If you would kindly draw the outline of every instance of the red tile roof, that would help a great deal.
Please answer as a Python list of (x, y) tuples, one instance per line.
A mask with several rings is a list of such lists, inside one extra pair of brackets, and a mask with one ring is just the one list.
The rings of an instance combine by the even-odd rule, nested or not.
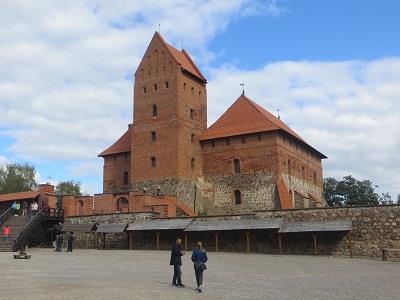
[(207, 140), (225, 137), (241, 135), (253, 133), (262, 132), (281, 130), (287, 133), (319, 153), (322, 157), (326, 158), (324, 155), (306, 143), (301, 137), (278, 118), (242, 94), (228, 109), (224, 114), (201, 135), (200, 140)]
[(97, 156), (102, 157), (110, 155), (122, 153), (126, 153), (131, 151), (131, 135), (132, 131), (130, 126), (127, 131), (113, 144), (108, 148), (102, 152)]
[(278, 192), (281, 208), (282, 209), (293, 209), (293, 203), (290, 197), (290, 195), (286, 187), (286, 185), (282, 177), (278, 182), (277, 185)]
[(36, 191), (28, 191), (24, 192), (21, 192), (4, 194), (0, 194), (0, 202), (4, 202), (11, 201), (20, 200), (37, 198), (40, 194), (40, 192)]
[(205, 78), (201, 72), (195, 64), (189, 55), (185, 50), (180, 51), (171, 45), (166, 42), (158, 32), (156, 32), (154, 36), (158, 36), (165, 45), (168, 50), (172, 56), (173, 56), (176, 61), (182, 68), (203, 81), (206, 82)]

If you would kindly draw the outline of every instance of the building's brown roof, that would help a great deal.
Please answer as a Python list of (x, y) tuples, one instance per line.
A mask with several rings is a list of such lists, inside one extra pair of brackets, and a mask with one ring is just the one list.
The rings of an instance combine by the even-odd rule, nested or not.
[(32, 199), (37, 198), (40, 194), (40, 192), (36, 191), (28, 191), (24, 192), (21, 192), (4, 194), (0, 194), (0, 202), (14, 201), (17, 200)]
[(207, 140), (226, 137), (235, 136), (253, 133), (281, 130), (298, 140), (319, 153), (322, 157), (326, 158), (324, 155), (306, 143), (301, 137), (278, 118), (250, 99), (243, 95), (241, 95), (228, 109), (224, 114), (201, 135), (200, 140)]
[(102, 157), (115, 154), (123, 153), (127, 153), (131, 151), (131, 128), (133, 127), (129, 127), (127, 131), (113, 144), (97, 156)]
[(180, 51), (171, 45), (166, 42), (158, 32), (157, 31), (154, 35), (159, 37), (165, 45), (166, 47), (177, 62), (182, 68), (203, 81), (206, 82), (205, 78), (201, 72), (195, 64), (189, 55), (185, 50)]

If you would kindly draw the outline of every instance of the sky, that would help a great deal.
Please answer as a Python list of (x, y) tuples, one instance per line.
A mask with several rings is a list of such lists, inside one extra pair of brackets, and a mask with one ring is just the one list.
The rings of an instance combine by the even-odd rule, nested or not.
[(104, 0), (36, 1), (0, 0), (0, 162), (29, 162), (37, 168), (37, 182), (81, 181), (84, 193), (98, 193), (102, 191), (102, 159), (96, 156), (117, 139), (132, 121), (133, 75), (155, 30), (159, 28), (164, 38), (178, 48), (185, 47), (208, 80), (208, 122), (210, 126), (241, 94), (240, 83), (245, 83), (246, 95), (274, 114), (278, 108), (282, 119), (312, 145), (329, 157), (323, 162), (324, 176), (340, 178), (349, 174), (359, 179), (369, 179), (379, 186), (378, 192), (389, 192), (394, 199), (400, 191), (400, 108), (400, 1), (380, 0), (325, 0), (210, 0), (108, 1)]

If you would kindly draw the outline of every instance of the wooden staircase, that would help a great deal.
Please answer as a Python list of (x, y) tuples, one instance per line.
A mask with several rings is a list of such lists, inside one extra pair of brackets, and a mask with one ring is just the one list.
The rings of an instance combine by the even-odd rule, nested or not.
[(0, 236), (0, 252), (11, 252), (15, 250), (14, 247), (16, 239), (20, 236), (27, 224), (29, 223), (26, 217), (27, 216), (15, 216), (11, 215), (7, 220), (3, 221), (1, 228), (2, 229), (4, 225), (8, 225), (10, 227), (11, 231), (10, 236), (9, 234), (9, 239), (5, 241), (3, 239), (3, 233), (1, 229)]

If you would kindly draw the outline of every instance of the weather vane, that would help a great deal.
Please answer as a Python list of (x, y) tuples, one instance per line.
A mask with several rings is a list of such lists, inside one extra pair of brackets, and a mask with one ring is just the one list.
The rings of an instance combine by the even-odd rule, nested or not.
[(245, 93), (245, 85), (246, 84), (242, 83), (239, 85), (242, 86), (242, 94), (244, 97)]
[(280, 109), (278, 108), (277, 110), (276, 108), (278, 119), (280, 119)]

